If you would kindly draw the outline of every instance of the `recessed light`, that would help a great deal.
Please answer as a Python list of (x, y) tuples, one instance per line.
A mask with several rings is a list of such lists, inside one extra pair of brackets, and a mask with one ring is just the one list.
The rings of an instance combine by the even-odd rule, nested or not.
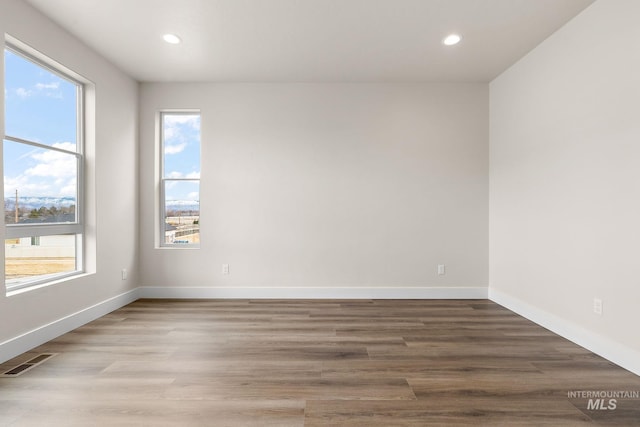
[(443, 44), (449, 46), (455, 45), (461, 41), (461, 36), (457, 34), (451, 34), (444, 38), (443, 40)]
[(171, 44), (177, 44), (181, 43), (181, 38), (174, 34), (164, 34), (163, 37), (164, 41)]

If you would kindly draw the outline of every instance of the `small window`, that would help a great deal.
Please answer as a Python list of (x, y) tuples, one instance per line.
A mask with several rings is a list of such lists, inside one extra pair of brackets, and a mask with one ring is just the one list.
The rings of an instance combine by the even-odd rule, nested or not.
[(161, 139), (160, 198), (161, 225), (160, 236), (161, 246), (170, 247), (199, 247), (200, 241), (200, 114), (196, 112), (163, 112), (160, 117), (161, 127), (160, 131)]
[(26, 51), (7, 43), (4, 50), (5, 130), (3, 146), (5, 229), (5, 282), (7, 291), (43, 283), (82, 272), (82, 244), (83, 226), (82, 217), (83, 137), (82, 133), (83, 85), (51, 61), (37, 59)]

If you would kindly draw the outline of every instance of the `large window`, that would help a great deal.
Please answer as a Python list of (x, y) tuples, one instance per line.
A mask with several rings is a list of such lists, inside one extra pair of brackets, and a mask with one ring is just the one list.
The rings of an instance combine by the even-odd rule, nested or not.
[(81, 272), (83, 223), (82, 218), (83, 146), (82, 117), (83, 105), (82, 84), (48, 61), (41, 61), (8, 43), (4, 49), (5, 131), (3, 140), (5, 247), (5, 280), (7, 291), (42, 283)]
[(200, 243), (200, 114), (196, 112), (165, 112), (160, 114), (161, 120), (161, 159), (160, 178), (161, 204), (160, 208), (161, 216), (161, 225), (160, 236), (161, 246), (176, 247), (198, 247)]

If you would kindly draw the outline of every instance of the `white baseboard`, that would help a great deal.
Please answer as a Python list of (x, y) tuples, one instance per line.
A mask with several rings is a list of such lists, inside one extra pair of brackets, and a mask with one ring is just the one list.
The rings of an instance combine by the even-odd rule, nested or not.
[(0, 343), (0, 363), (7, 361), (51, 340), (88, 323), (117, 309), (137, 300), (139, 296), (138, 288), (132, 290), (109, 299), (40, 327), (4, 342)]
[(139, 287), (139, 298), (196, 299), (290, 299), (488, 299), (488, 288), (483, 287), (347, 287), (200, 287)]
[(522, 316), (604, 358), (640, 376), (640, 352), (600, 335), (587, 330), (572, 322), (566, 320), (497, 290), (490, 288), (488, 294), (489, 299)]

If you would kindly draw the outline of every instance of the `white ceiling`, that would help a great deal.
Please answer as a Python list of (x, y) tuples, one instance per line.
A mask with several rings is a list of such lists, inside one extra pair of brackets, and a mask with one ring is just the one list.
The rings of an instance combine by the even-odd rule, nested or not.
[[(590, 4), (594, 0), (26, 0), (139, 81), (311, 82), (489, 82)], [(450, 32), (459, 32), (463, 37), (462, 43), (453, 47), (444, 47), (440, 41)], [(179, 45), (169, 45), (161, 39), (166, 32), (178, 34), (184, 41)]]

